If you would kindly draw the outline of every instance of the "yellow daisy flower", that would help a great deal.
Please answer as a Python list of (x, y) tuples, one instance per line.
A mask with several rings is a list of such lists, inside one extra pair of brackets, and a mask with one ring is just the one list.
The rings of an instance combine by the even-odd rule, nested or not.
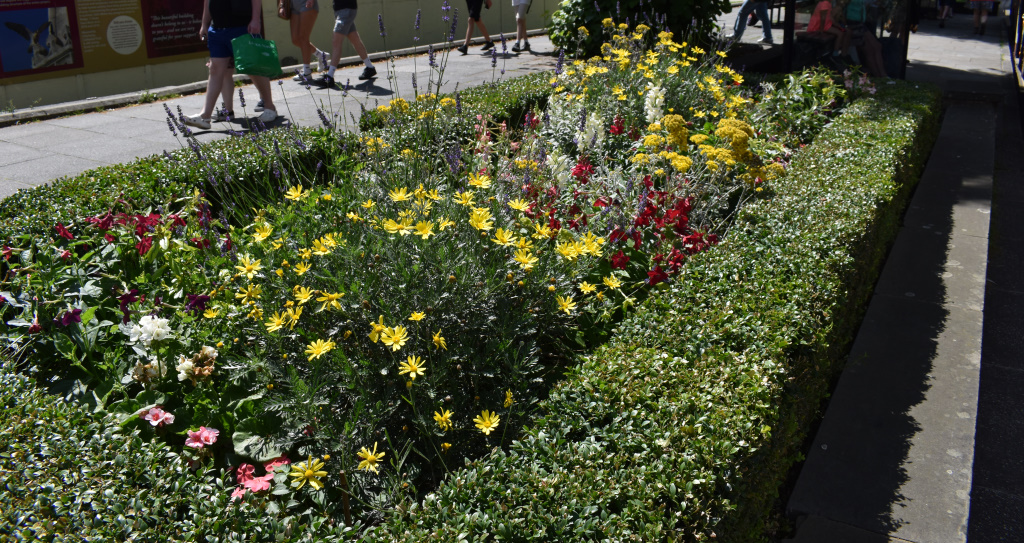
[(310, 269), (310, 265), (305, 262), (301, 262), (296, 264), (294, 268), (297, 275), (301, 276), (305, 273)]
[(402, 326), (397, 326), (393, 328), (388, 328), (381, 332), (381, 341), (386, 345), (392, 347), (392, 351), (398, 351), (403, 346), (404, 346), (408, 339), (406, 328)]
[(513, 209), (519, 211), (524, 212), (529, 209), (529, 203), (521, 199), (517, 199), (508, 202), (508, 206)]
[(576, 304), (573, 300), (571, 296), (565, 297), (558, 295), (556, 298), (560, 311), (564, 311), (568, 314), (571, 314), (572, 309), (576, 308)]
[(597, 286), (585, 281), (579, 284), (580, 290), (584, 293), (590, 293), (595, 291)]
[(293, 290), (294, 296), (297, 302), (301, 305), (307, 303), (311, 299), (314, 294), (314, 291), (304, 286), (296, 285)]
[(276, 311), (273, 315), (265, 324), (266, 327), (269, 332), (273, 332), (279, 330), (285, 326), (287, 321), (286, 316), (282, 315)]
[(370, 323), (372, 330), (369, 336), (372, 342), (376, 343), (382, 334), (388, 328), (384, 324), (384, 317), (381, 315), (379, 318), (379, 323), (376, 323), (370, 320)]
[(452, 429), (451, 417), (453, 412), (442, 408), (440, 412), (435, 411), (434, 415), (434, 419), (442, 431), (446, 431)]
[(441, 330), (438, 330), (438, 332), (434, 334), (432, 339), (436, 349), (437, 348), (447, 350), (446, 342), (445, 338), (441, 334)]
[(492, 413), (487, 410), (483, 410), (480, 416), (474, 418), (474, 422), (477, 428), (481, 430), (485, 435), (489, 435), (494, 429), (496, 429), (500, 421), (500, 417), (496, 413)]
[(318, 358), (334, 349), (335, 345), (334, 341), (326, 341), (318, 339), (307, 346), (304, 352), (308, 355), (308, 360), (311, 361), (314, 359)]
[(406, 201), (411, 199), (411, 195), (406, 187), (401, 188), (389, 191), (389, 198), (394, 202), (401, 202)]
[(419, 356), (411, 355), (407, 357), (407, 361), (400, 364), (400, 368), (399, 375), (409, 374), (410, 381), (414, 381), (417, 376), (425, 375), (425, 364)]
[(617, 277), (613, 276), (607, 276), (603, 278), (603, 283), (610, 288), (616, 289), (621, 286), (621, 281)]
[(251, 261), (249, 255), (243, 255), (239, 260), (240, 265), (235, 266), (235, 269), (239, 270), (241, 274), (246, 276), (249, 281), (262, 269), (261, 260)]
[(419, 321), (426, 317), (424, 312), (413, 312), (408, 320), (415, 321)]
[(271, 233), (272, 233), (273, 229), (270, 225), (264, 224), (255, 229), (254, 241), (258, 243), (263, 241), (268, 238)]
[(364, 446), (357, 455), (363, 459), (358, 465), (358, 469), (376, 472), (378, 471), (377, 462), (386, 455), (384, 452), (377, 452), (377, 443), (376, 441), (372, 452)]
[(324, 486), (319, 477), (327, 477), (327, 472), (323, 470), (324, 462), (320, 460), (314, 460), (310, 455), (306, 461), (292, 465), (289, 476), (295, 479), (290, 483), (295, 489), (300, 489), (307, 483), (316, 490), (320, 490)]
[(288, 189), (285, 195), (286, 199), (292, 200), (296, 201), (308, 196), (309, 192), (304, 192), (302, 186), (297, 185)]

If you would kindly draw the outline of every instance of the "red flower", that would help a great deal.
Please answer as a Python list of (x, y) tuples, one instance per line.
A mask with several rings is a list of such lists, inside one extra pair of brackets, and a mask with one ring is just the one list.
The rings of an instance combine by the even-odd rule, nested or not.
[(81, 319), (80, 315), (83, 311), (80, 309), (73, 309), (62, 314), (62, 316), (58, 319), (61, 324), (66, 327), (71, 325), (73, 323), (80, 323)]
[(104, 239), (109, 243), (113, 243), (117, 240), (114, 236), (109, 233), (108, 233), (104, 235)]
[(113, 224), (113, 217), (109, 211), (104, 217), (91, 217), (87, 220), (91, 223), (97, 228), (101, 230), (108, 230), (112, 228)]
[(573, 176), (579, 183), (584, 184), (588, 183), (591, 175), (594, 173), (594, 168), (590, 163), (586, 156), (582, 156), (577, 164), (572, 171)]
[(167, 216), (166, 222), (169, 222), (172, 228), (179, 227), (183, 227), (187, 226), (186, 221), (176, 214), (171, 214)]
[(70, 250), (66, 250), (61, 253), (60, 257), (62, 260), (66, 260), (70, 258), (71, 254)]
[(61, 223), (57, 223), (55, 229), (60, 236), (65, 238), (69, 240), (73, 240), (74, 238), (73, 234)]
[(611, 267), (614, 269), (625, 269), (626, 266), (630, 259), (621, 249), (617, 254), (613, 255), (610, 260), (611, 262)]
[(202, 249), (208, 248), (210, 246), (210, 242), (208, 239), (196, 237), (190, 238), (190, 242), (194, 244), (197, 248)]
[(614, 120), (612, 125), (609, 130), (609, 133), (613, 135), (619, 135), (623, 134), (624, 130), (624, 125), (623, 121), (620, 117), (616, 116)]
[(38, 316), (36, 316), (28, 329), (28, 334), (34, 334), (40, 332), (42, 328), (38, 320)]
[(2, 248), (2, 254), (3, 258), (5, 261), (10, 260), (11, 257), (13, 253), (13, 251), (9, 246), (5, 244)]
[(152, 238), (148, 236), (144, 236), (135, 246), (140, 256), (144, 255), (151, 249), (152, 245)]
[(656, 265), (654, 269), (648, 272), (649, 279), (648, 280), (649, 284), (653, 286), (668, 279), (668, 275), (661, 269), (660, 265)]

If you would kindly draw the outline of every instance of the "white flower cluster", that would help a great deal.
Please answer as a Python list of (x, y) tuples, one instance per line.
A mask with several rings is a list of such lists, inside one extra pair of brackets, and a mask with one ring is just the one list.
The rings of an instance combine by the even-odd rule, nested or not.
[(559, 153), (557, 149), (553, 149), (547, 155), (546, 162), (550, 169), (552, 174), (557, 180), (562, 187), (568, 186), (570, 179), (570, 175), (574, 164), (569, 156)]
[(146, 348), (150, 348), (153, 341), (160, 341), (169, 337), (171, 333), (168, 319), (148, 315), (141, 318), (138, 324), (133, 324), (125, 331), (129, 336), (131, 343), (142, 343)]
[(646, 96), (644, 105), (648, 123), (654, 123), (660, 121), (664, 115), (663, 110), (665, 98), (665, 91), (659, 86), (653, 86), (648, 92)]
[(604, 121), (597, 113), (590, 113), (587, 117), (583, 130), (578, 133), (578, 146), (580, 150), (592, 147), (596, 150), (601, 148), (604, 141), (606, 130)]

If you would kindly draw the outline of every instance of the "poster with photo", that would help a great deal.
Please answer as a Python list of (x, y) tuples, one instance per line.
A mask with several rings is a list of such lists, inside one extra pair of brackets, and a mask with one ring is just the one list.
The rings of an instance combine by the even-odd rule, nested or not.
[(0, 84), (10, 84), (62, 76), (101, 72), (143, 66), (154, 63), (201, 57), (207, 55), (207, 46), (199, 37), (204, 0), (0, 0)]
[(40, 74), (83, 67), (83, 59), (79, 41), (74, 0), (56, 1), (0, 0), (0, 77)]

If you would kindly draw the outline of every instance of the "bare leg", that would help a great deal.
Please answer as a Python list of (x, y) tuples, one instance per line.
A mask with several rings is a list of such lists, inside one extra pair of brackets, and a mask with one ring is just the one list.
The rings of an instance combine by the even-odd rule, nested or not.
[(253, 75), (251, 78), (258, 91), (260, 98), (263, 102), (265, 110), (271, 110), (276, 112), (276, 108), (273, 101), (270, 82), (269, 78), (262, 76), (257, 76)]
[[(297, 43), (295, 45), (299, 47), (301, 51), (303, 64), (310, 64), (313, 55), (317, 49), (310, 40), (314, 25), (318, 15), (318, 11), (307, 11), (299, 14), (297, 29), (298, 31)], [(293, 43), (295, 40), (295, 25), (293, 22)], [(297, 18), (293, 16), (293, 21)]]
[[(353, 31), (347, 36), (357, 54), (361, 59), (365, 61), (367, 59), (368, 55), (367, 51), (357, 31)], [(340, 50), (338, 54), (340, 55)]]
[(525, 17), (517, 18), (517, 42), (521, 40), (525, 41), (527, 39), (526, 28), (526, 22)]
[(485, 42), (492, 42), (490, 35), (487, 30), (486, 27), (482, 21), (482, 19), (475, 21), (477, 26), (485, 40)]
[(864, 43), (863, 48), (865, 65), (871, 75), (878, 77), (888, 77), (884, 67), (884, 60), (882, 56), (882, 48), (880, 43), (869, 34)]
[(208, 119), (212, 117), (217, 101), (224, 89), (225, 79), (225, 74), (231, 73), (230, 67), (231, 57), (225, 58), (212, 58), (209, 67), (209, 76), (206, 97), (204, 107), (200, 114), (203, 119)]
[(342, 54), (342, 48), (345, 36), (341, 34), (335, 33), (332, 36), (332, 54), (330, 62), (332, 67), (337, 68)]
[(469, 18), (466, 33), (466, 37), (464, 42), (464, 46), (469, 47), (472, 36), (474, 25), (474, 20)]
[(233, 111), (234, 85), (233, 75), (234, 71), (233, 66), (229, 66), (227, 70), (225, 70), (223, 88), (221, 93), (222, 103), (224, 108), (229, 111)]

